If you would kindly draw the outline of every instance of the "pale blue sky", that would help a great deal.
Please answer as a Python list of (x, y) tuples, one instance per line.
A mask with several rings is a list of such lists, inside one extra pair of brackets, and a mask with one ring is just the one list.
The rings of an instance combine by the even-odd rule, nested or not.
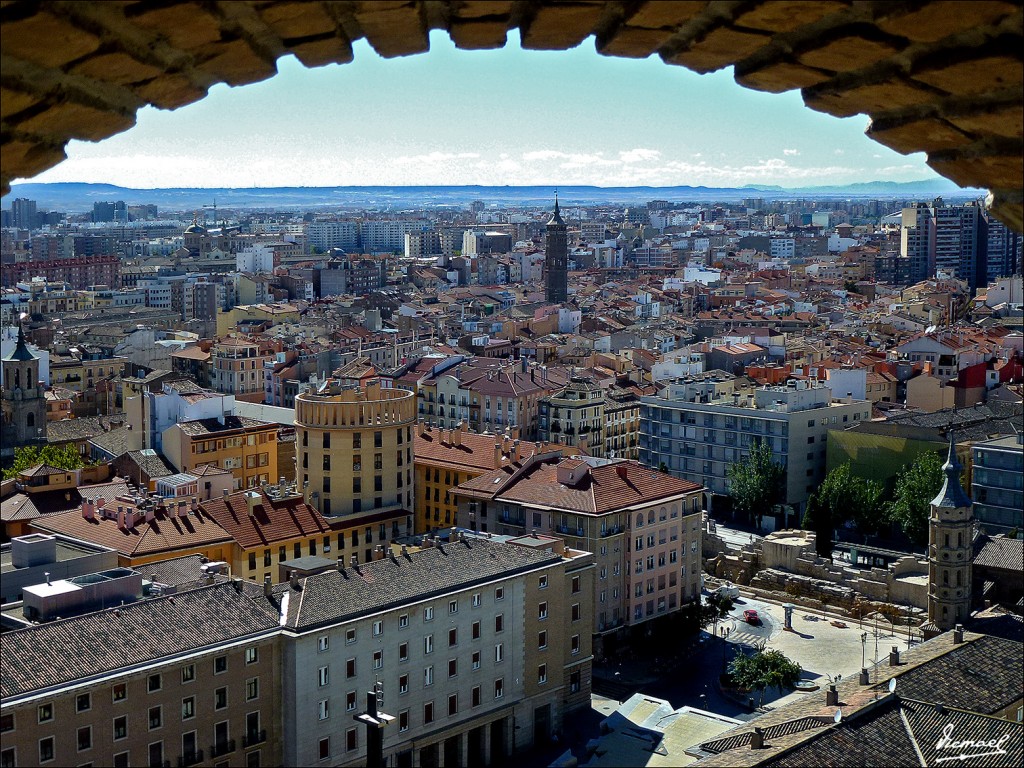
[(514, 32), (503, 50), (461, 52), (444, 33), (433, 33), (428, 54), (384, 61), (363, 41), (356, 43), (354, 62), (308, 70), (292, 57), (280, 59), (276, 78), (242, 88), (215, 86), (204, 100), (173, 112), (143, 108), (133, 129), (97, 144), (71, 142), (67, 161), (32, 180), (103, 182), (138, 188), (178, 186), (212, 187), (446, 184), (524, 185), (545, 184), (737, 186), (747, 184), (773, 184), (786, 187), (873, 181), (907, 181), (936, 178), (921, 153), (904, 157), (864, 137), (865, 115), (841, 120), (804, 108), (798, 92), (767, 94), (744, 89), (733, 82), (731, 69), (701, 76), (657, 59), (635, 60), (599, 56), (591, 39), (569, 52), (523, 51)]

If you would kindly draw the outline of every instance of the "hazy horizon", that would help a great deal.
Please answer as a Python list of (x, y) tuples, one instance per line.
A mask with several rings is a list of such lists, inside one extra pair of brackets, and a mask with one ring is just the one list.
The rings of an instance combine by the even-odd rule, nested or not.
[(867, 116), (840, 119), (805, 108), (799, 93), (767, 94), (742, 88), (733, 81), (731, 69), (702, 76), (652, 57), (641, 60), (604, 57), (595, 52), (592, 38), (570, 51), (523, 51), (514, 32), (502, 50), (460, 51), (443, 32), (434, 32), (429, 53), (385, 61), (363, 40), (355, 43), (352, 63), (307, 69), (291, 56), (278, 60), (279, 74), (264, 82), (238, 88), (216, 85), (203, 100), (170, 113), (143, 107), (134, 128), (98, 143), (72, 141), (66, 161), (25, 182), (108, 183), (131, 188), (239, 188), (347, 186), (684, 186), (737, 187), (759, 184), (793, 188), (887, 181), (933, 181), (941, 178), (926, 166), (924, 153), (903, 156), (866, 138)]

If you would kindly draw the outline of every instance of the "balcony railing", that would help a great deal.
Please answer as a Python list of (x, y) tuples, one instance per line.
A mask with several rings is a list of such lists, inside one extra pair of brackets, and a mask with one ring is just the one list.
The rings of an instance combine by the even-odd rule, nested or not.
[(216, 743), (209, 748), (211, 758), (219, 757), (230, 753), (234, 751), (236, 746), (234, 738), (226, 741)]
[(623, 532), (623, 526), (613, 526), (601, 530), (600, 537), (602, 538), (610, 536), (619, 534)]
[(254, 745), (265, 742), (267, 738), (267, 734), (266, 729), (260, 729), (262, 730), (248, 732), (243, 738), (243, 748), (247, 748)]
[(177, 764), (179, 768), (187, 768), (190, 766), (203, 762), (204, 758), (204, 752), (201, 750), (187, 752), (178, 758)]

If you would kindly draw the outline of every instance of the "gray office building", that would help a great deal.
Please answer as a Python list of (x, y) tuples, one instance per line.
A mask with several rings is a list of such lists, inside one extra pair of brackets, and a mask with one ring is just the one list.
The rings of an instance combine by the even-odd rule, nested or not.
[(972, 496), (974, 500), (973, 511), (979, 526), (990, 534), (1006, 533), (1014, 529), (1020, 532), (1024, 526), (1024, 433), (1013, 435), (975, 443), (972, 447)]

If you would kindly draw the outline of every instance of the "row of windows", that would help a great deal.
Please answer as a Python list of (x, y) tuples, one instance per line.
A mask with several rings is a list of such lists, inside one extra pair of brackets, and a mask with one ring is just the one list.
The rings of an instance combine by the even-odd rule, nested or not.
[[(397, 443), (400, 445), (407, 441), (411, 443), (412, 439), (411, 427), (407, 427), (404, 434), (400, 427), (397, 431)], [(362, 432), (351, 432), (351, 448), (356, 449), (362, 449)], [(373, 447), (380, 448), (383, 446), (383, 431), (375, 431), (373, 434)], [(322, 448), (327, 449), (331, 448), (331, 433), (327, 431), (322, 433)], [(303, 447), (309, 447), (309, 431), (303, 430), (302, 443)]]
[[(332, 537), (329, 535), (321, 537), (322, 553), (330, 553), (332, 548)], [(367, 545), (373, 542), (373, 531), (371, 526), (364, 527), (362, 542)], [(270, 567), (272, 563), (272, 550), (268, 548), (263, 550), (262, 555), (263, 567)], [(387, 523), (379, 523), (377, 535), (380, 541), (386, 541), (388, 537)], [(254, 551), (248, 553), (248, 569), (252, 571), (256, 570), (258, 553)], [(308, 555), (315, 556), (318, 552), (318, 539), (310, 539), (307, 543)], [(287, 558), (287, 546), (283, 545), (277, 548), (277, 563), (284, 562)], [(350, 533), (352, 549), (358, 547), (360, 543), (360, 533), (353, 529)], [(302, 558), (302, 542), (293, 542), (292, 549), (295, 558)], [(396, 538), (400, 535), (398, 521), (392, 521), (391, 528), (391, 538)], [(336, 538), (338, 550), (345, 549), (345, 534), (339, 533)], [(371, 559), (372, 552), (367, 549), (367, 562)]]

